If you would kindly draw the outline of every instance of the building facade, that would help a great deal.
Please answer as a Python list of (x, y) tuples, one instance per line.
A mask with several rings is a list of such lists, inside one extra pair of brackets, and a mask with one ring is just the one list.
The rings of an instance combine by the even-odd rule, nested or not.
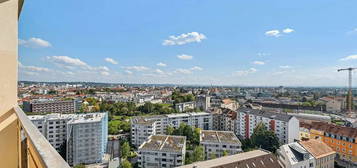
[(285, 114), (268, 112), (267, 111), (250, 109), (248, 108), (241, 108), (238, 110), (237, 119), (236, 134), (244, 138), (250, 138), (254, 130), (258, 124), (263, 123), (267, 129), (275, 133), (281, 143), (284, 144), (293, 142), (299, 139), (299, 122), (296, 117)]
[(162, 115), (142, 117), (143, 116), (133, 117), (131, 120), (131, 141), (133, 145), (138, 146), (140, 145), (151, 135), (165, 134), (168, 126), (175, 128), (179, 128), (180, 124), (186, 124), (198, 128), (205, 130), (212, 130), (212, 114), (205, 112), (194, 112), (192, 113), (184, 113), (174, 114)]
[(24, 109), (26, 112), (41, 113), (72, 113), (77, 112), (80, 110), (81, 106), (81, 100), (46, 100), (48, 99), (43, 100), (39, 99), (40, 100), (27, 101), (23, 102)]
[(67, 162), (71, 165), (84, 164), (88, 164), (101, 162), (105, 152), (107, 144), (108, 126), (108, 118), (107, 113), (89, 113), (85, 114), (54, 114), (42, 115), (28, 116), (33, 123), (46, 138), (54, 148), (59, 152), (65, 143)]
[(200, 145), (204, 146), (204, 151), (206, 159), (211, 159), (221, 157), (227, 155), (233, 155), (242, 152), (241, 146), (242, 146), (241, 142), (239, 140), (234, 133), (235, 132), (229, 131), (221, 131), (205, 130), (201, 130), (200, 137)]
[(148, 139), (144, 143), (140, 145), (138, 149), (139, 157), (138, 159), (139, 167), (144, 168), (169, 168), (176, 167), (184, 165), (186, 150), (186, 137), (182, 136), (157, 135), (156, 135), (148, 136)]
[(235, 131), (237, 116), (237, 112), (229, 109), (219, 109), (212, 111), (213, 124), (213, 128), (214, 130), (229, 131)]
[(204, 111), (208, 110), (211, 106), (210, 102), (211, 102), (210, 96), (206, 95), (200, 95), (196, 96), (196, 107)]
[(305, 123), (300, 125), (303, 127), (309, 130), (310, 138), (310, 139), (314, 139), (319, 140), (325, 143), (334, 150), (337, 154), (339, 160), (345, 161), (357, 166), (357, 128), (337, 126), (337, 125), (321, 122), (313, 122), (311, 123)]
[(278, 158), (283, 166), (285, 168), (315, 168), (316, 166), (315, 160), (313, 156), (297, 142), (287, 144), (283, 145), (277, 150)]
[(182, 103), (176, 103), (175, 105), (175, 109), (179, 112), (183, 112), (188, 110), (192, 110), (195, 109), (196, 105), (195, 102), (184, 102)]

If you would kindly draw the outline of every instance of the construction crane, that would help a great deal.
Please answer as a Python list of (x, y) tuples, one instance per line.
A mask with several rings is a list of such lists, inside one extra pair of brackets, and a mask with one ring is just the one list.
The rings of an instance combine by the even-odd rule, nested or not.
[(352, 110), (352, 71), (356, 69), (357, 69), (357, 68), (353, 68), (351, 67), (349, 68), (340, 69), (336, 70), (339, 72), (344, 71), (348, 71), (348, 79), (349, 77), (348, 81), (349, 79), (348, 83), (349, 81), (348, 86), (348, 92), (347, 99), (348, 105), (347, 109), (348, 107), (348, 112), (350, 112), (351, 114)]

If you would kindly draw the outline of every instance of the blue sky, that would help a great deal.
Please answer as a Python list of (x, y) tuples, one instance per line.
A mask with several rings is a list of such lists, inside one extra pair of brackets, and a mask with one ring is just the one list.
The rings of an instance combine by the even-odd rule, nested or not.
[(357, 65), (357, 15), (355, 8), (357, 1), (350, 0), (282, 1), (194, 0), (125, 0), (121, 1), (107, 0), (97, 1), (63, 0), (61, 1), (27, 1), (24, 6), (19, 25), (19, 80), (52, 81), (79, 81), (141, 83), (160, 83), (220, 85), (265, 86), (345, 86), (347, 82), (347, 73), (336, 73), (337, 68)]

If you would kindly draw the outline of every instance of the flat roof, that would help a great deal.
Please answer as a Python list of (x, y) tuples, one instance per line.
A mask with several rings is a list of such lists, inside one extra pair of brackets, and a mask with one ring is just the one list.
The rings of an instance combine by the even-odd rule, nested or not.
[(182, 152), (186, 147), (186, 137), (184, 136), (179, 136), (161, 135), (153, 135), (149, 137), (149, 139), (139, 146), (139, 150), (143, 150), (169, 152)]
[(197, 162), (187, 165), (181, 166), (178, 168), (219, 168), (223, 167), (236, 168), (255, 168), (253, 167), (260, 168), (280, 168), (279, 162), (278, 162), (276, 157), (272, 154), (268, 152), (261, 150), (253, 150), (255, 151), (246, 152), (228, 156), (223, 157), (205, 161)]
[(252, 114), (257, 116), (261, 116), (267, 118), (279, 120), (287, 122), (292, 118), (295, 116), (293, 116), (281, 113), (278, 113), (270, 112), (262, 110), (246, 108), (242, 108), (238, 109), (239, 112), (243, 112), (248, 114)]
[(64, 119), (68, 119), (70, 124), (83, 123), (93, 122), (97, 122), (101, 121), (104, 116), (105, 118), (106, 113), (104, 112), (100, 112), (102, 113), (94, 113), (76, 114), (63, 114), (55, 113), (44, 115), (34, 115), (28, 116), (30, 120), (37, 120), (41, 119), (52, 120)]
[(231, 131), (222, 131), (206, 130), (202, 130), (201, 133), (200, 138), (200, 142), (216, 143), (229, 144), (234, 144), (241, 145), (241, 143), (235, 134)]

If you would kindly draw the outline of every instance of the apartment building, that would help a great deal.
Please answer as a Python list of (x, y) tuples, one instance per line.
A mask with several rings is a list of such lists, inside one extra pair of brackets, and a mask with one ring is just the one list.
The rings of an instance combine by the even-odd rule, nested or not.
[(210, 96), (206, 95), (200, 95), (196, 96), (196, 107), (204, 111), (208, 110), (211, 106), (210, 101), (211, 101)]
[(237, 116), (237, 112), (229, 109), (216, 109), (212, 111), (213, 127), (214, 130), (229, 131), (235, 131)]
[(206, 159), (209, 159), (221, 157), (225, 155), (225, 153), (228, 155), (233, 155), (242, 152), (241, 146), (242, 146), (241, 142), (239, 140), (234, 133), (235, 132), (229, 131), (223, 131), (205, 130), (201, 130), (200, 137), (200, 143), (204, 148), (205, 155)]
[(337, 126), (337, 125), (327, 123), (323, 122), (313, 122), (309, 123), (305, 123), (300, 125), (309, 131), (310, 139), (316, 139), (321, 141), (325, 143), (330, 147), (337, 153), (338, 159), (344, 161), (348, 162), (357, 166), (357, 128)]
[(176, 103), (175, 105), (175, 109), (179, 112), (183, 112), (188, 110), (192, 110), (195, 109), (196, 105), (196, 103), (194, 102), (185, 102), (181, 103)]
[(108, 127), (108, 118), (107, 113), (89, 113), (85, 114), (55, 114), (41, 115), (29, 116), (29, 118), (33, 123), (46, 138), (53, 147), (58, 151), (61, 149), (61, 145), (66, 144), (66, 150), (67, 162), (71, 165), (96, 163), (101, 162), (105, 152), (107, 143)]
[(336, 154), (336, 152), (326, 144), (318, 140), (311, 139), (311, 140), (304, 141), (300, 141), (299, 144), (303, 147), (314, 157), (315, 161), (315, 167), (318, 168), (333, 168), (334, 166), (334, 162)]
[(170, 168), (179, 166), (184, 165), (186, 149), (186, 137), (182, 136), (157, 135), (156, 135), (150, 135), (144, 143), (139, 146), (138, 151), (139, 155), (138, 159), (139, 167), (144, 168)]
[(279, 161), (275, 155), (269, 152), (261, 150), (253, 150), (255, 151), (251, 151), (237, 154), (209, 160), (197, 162), (179, 167), (180, 168), (233, 168), (282, 168), (282, 167), (279, 162)]
[(191, 113), (187, 113), (171, 114), (165, 115), (147, 116), (143, 116), (133, 117), (131, 120), (131, 142), (136, 146), (140, 145), (151, 135), (165, 134), (168, 126), (170, 126), (174, 128), (178, 128), (182, 123), (199, 128), (206, 130), (212, 130), (212, 117), (210, 113), (204, 112), (193, 112)]
[(247, 108), (240, 108), (238, 110), (236, 126), (236, 134), (244, 138), (250, 138), (254, 130), (259, 123), (263, 123), (267, 129), (274, 132), (277, 136), (280, 142), (280, 143), (284, 144), (294, 142), (295, 140), (299, 140), (299, 121), (296, 117), (285, 114), (280, 113), (276, 113), (260, 110), (251, 109)]
[(316, 167), (316, 163), (314, 158), (312, 154), (311, 154), (302, 146), (298, 143), (296, 142), (295, 142), (283, 145), (277, 150), (278, 158), (284, 168), (314, 168)]
[(238, 109), (239, 107), (239, 103), (234, 100), (230, 99), (223, 99), (221, 102), (221, 103), (220, 107), (222, 108), (226, 108), (234, 111)]
[(278, 157), (282, 164), (286, 168), (299, 168), (303, 167), (310, 168), (334, 168), (334, 160), (336, 152), (335, 152), (326, 144), (318, 140), (311, 139), (311, 140), (297, 142), (286, 144), (280, 147), (278, 151)]
[(43, 99), (39, 99), (37, 100), (27, 101), (23, 102), (24, 109), (26, 112), (41, 113), (72, 113), (77, 112), (80, 110), (81, 104), (82, 103), (81, 100), (55, 100)]

